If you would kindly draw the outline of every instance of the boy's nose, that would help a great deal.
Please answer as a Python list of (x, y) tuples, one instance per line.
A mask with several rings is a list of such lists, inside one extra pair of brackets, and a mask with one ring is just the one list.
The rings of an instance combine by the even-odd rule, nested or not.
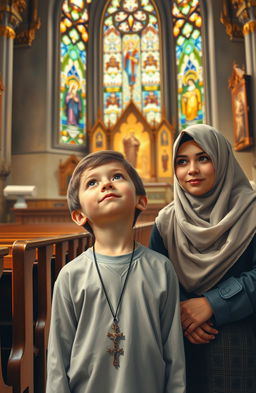
[(106, 180), (106, 182), (105, 180), (102, 184), (102, 189), (103, 191), (107, 189), (113, 189), (113, 185), (111, 181)]

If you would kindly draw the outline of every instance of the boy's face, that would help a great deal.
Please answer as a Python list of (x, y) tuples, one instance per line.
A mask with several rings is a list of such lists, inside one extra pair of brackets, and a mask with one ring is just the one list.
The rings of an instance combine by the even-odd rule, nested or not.
[(146, 209), (147, 198), (144, 196), (137, 196), (134, 185), (126, 170), (121, 163), (117, 161), (113, 161), (95, 168), (87, 168), (83, 173), (81, 177), (79, 193), (79, 197), (81, 210), (72, 212), (72, 219), (79, 225), (84, 225), (87, 221), (92, 227), (99, 225), (113, 223), (122, 220), (125, 222), (129, 221), (133, 223), (135, 208), (142, 210)]

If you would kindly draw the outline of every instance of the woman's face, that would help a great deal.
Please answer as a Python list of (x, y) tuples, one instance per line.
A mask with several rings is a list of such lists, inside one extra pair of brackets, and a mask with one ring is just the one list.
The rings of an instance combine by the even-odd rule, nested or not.
[(210, 191), (214, 185), (215, 181), (215, 170), (213, 166), (212, 161), (208, 154), (196, 143), (193, 141), (187, 141), (180, 146), (177, 152), (175, 160), (175, 172), (179, 183), (186, 191), (192, 195), (199, 196), (203, 195)]

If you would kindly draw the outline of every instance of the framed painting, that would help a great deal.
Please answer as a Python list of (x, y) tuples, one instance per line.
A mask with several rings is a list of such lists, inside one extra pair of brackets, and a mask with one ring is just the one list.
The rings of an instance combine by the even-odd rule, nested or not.
[(241, 69), (234, 65), (233, 70), (232, 76), (229, 82), (229, 87), (231, 88), (232, 104), (233, 119), (234, 141), (234, 148), (236, 151), (240, 151), (248, 149), (253, 144), (253, 140), (251, 135), (250, 106), (250, 77)]

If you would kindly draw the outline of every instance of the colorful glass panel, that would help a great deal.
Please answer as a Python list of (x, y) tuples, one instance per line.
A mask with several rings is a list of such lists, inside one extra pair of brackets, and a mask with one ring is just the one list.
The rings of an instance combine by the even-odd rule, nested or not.
[(86, 2), (81, 0), (64, 0), (62, 7), (62, 11), (60, 25), (61, 38), (60, 57), (60, 65), (61, 69), (60, 82), (60, 120), (59, 143), (63, 145), (84, 145), (86, 142), (86, 61), (88, 34), (87, 30), (88, 22), (88, 12)]
[(179, 126), (181, 130), (192, 124), (199, 123), (203, 123), (205, 118), (204, 89), (203, 75), (201, 27), (202, 23), (200, 12), (199, 0), (177, 0), (173, 2), (172, 14), (173, 20), (173, 34), (175, 39), (176, 47), (177, 80), (178, 90), (178, 98)]
[(109, 3), (104, 16), (103, 61), (104, 107), (104, 121), (106, 125), (112, 125), (116, 122), (122, 111), (127, 105), (132, 100), (143, 113), (150, 123), (159, 123), (161, 119), (161, 91), (159, 29), (157, 15), (151, 0), (112, 0)]

